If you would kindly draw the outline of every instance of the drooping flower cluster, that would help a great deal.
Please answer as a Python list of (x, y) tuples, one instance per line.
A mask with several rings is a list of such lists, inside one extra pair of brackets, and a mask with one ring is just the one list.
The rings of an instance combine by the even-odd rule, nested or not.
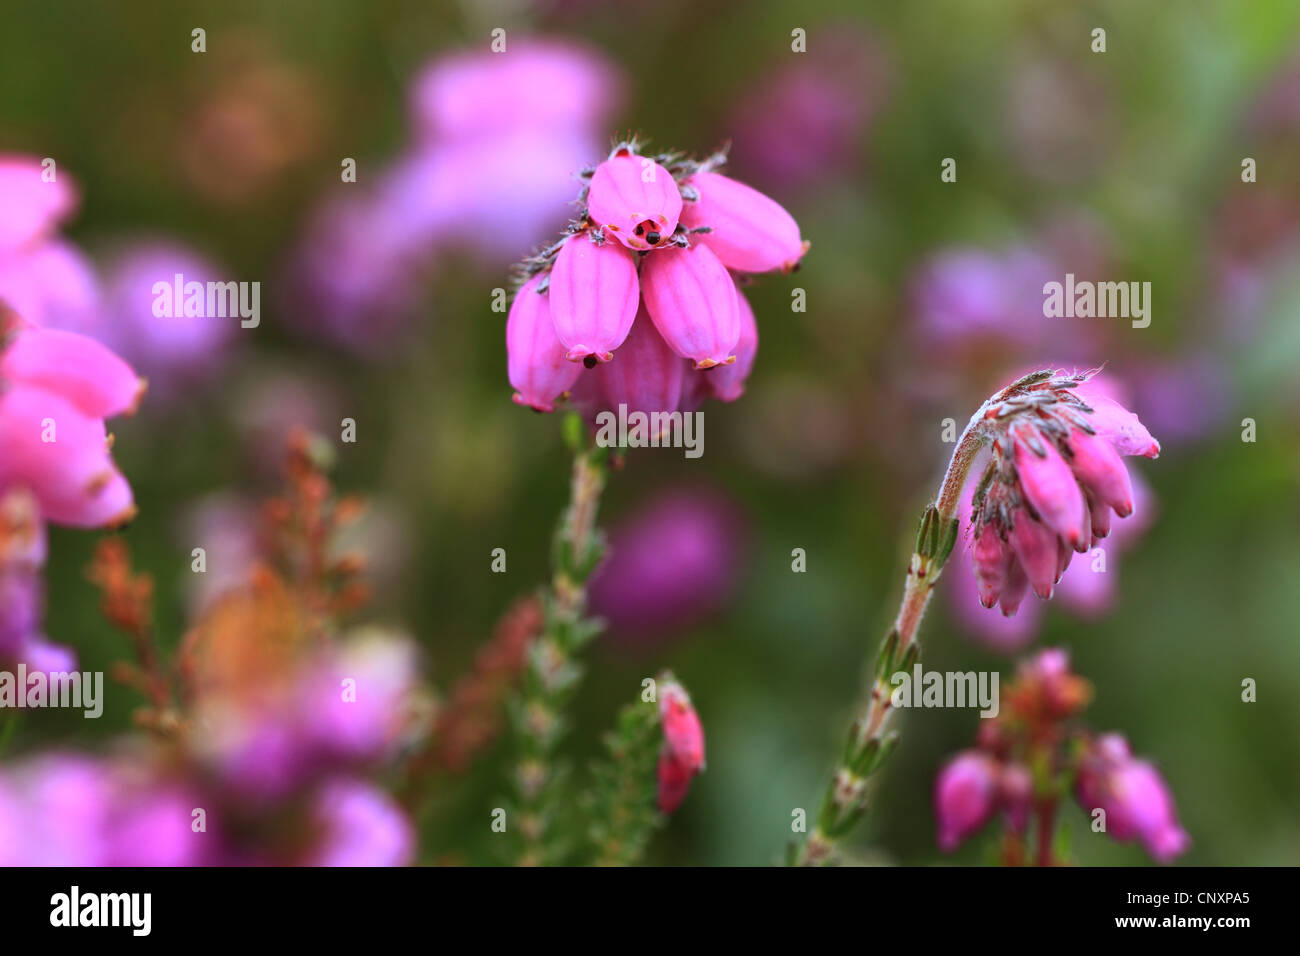
[(1067, 653), (1051, 648), (1021, 663), (1016, 680), (1003, 690), (1001, 714), (982, 723), (975, 747), (949, 759), (935, 781), (934, 803), (939, 849), (950, 853), (999, 813), (1004, 821), (1003, 861), (1014, 866), (1028, 861), (1030, 821), (1037, 819), (1037, 862), (1041, 865), (1055, 864), (1054, 829), (1060, 802), (1071, 790), (1080, 807), (1089, 814), (1093, 832), (1103, 832), (1120, 842), (1138, 840), (1153, 858), (1166, 863), (1184, 851), (1191, 841), (1180, 825), (1169, 789), (1151, 763), (1133, 758), (1121, 734), (1098, 735), (1074, 722), (1091, 700), (1092, 686), (1070, 670)]
[(1124, 519), (1134, 512), (1134, 492), (1122, 455), (1158, 456), (1160, 446), (1135, 415), (1106, 395), (1103, 385), (1093, 380), (1097, 370), (1067, 375), (1047, 370), (1024, 377), (997, 394), (982, 408), (978, 425), (990, 431), (992, 458), (975, 489), (971, 517), (971, 554), (981, 602), (987, 609), (999, 604), (1004, 615), (1013, 616), (1030, 589), (1041, 599), (1049, 599), (1075, 553), (1084, 553), (1111, 532), (1112, 514)]
[(516, 402), (539, 411), (553, 411), (557, 400), (572, 390), (577, 404), (589, 410), (619, 406), (648, 413), (694, 410), (709, 395), (728, 402), (739, 398), (757, 352), (758, 336), (753, 313), (739, 285), (741, 275), (796, 268), (808, 246), (788, 212), (770, 198), (715, 171), (726, 159), (721, 153), (699, 162), (674, 154), (642, 156), (635, 140), (617, 144), (606, 161), (583, 172), (582, 210), (562, 239), (524, 262), (521, 286), (509, 313), (506, 332), (509, 377)]
[(659, 689), (659, 712), (664, 741), (658, 760), (657, 803), (663, 813), (673, 813), (686, 798), (692, 779), (705, 768), (705, 745), (702, 724), (686, 690), (678, 683), (671, 681), (662, 684)]

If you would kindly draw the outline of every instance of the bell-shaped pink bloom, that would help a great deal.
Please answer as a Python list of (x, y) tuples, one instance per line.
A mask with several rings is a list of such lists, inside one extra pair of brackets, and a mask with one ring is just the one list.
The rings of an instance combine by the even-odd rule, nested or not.
[(735, 348), (736, 361), (729, 365), (718, 366), (704, 373), (703, 380), (710, 394), (724, 402), (736, 401), (743, 394), (745, 383), (752, 369), (758, 348), (758, 331), (753, 310), (742, 290), (737, 285), (736, 300), (740, 323), (740, 335)]
[(1093, 751), (1084, 761), (1079, 773), (1076, 791), (1080, 804), (1087, 810), (1104, 809), (1106, 814), (1106, 832), (1118, 841), (1139, 840), (1152, 857), (1160, 862), (1168, 862), (1185, 851), (1190, 844), (1189, 836), (1179, 823), (1173, 797), (1166, 783), (1152, 764), (1132, 757), (1126, 741), (1119, 734), (1107, 734), (1094, 743)]
[(998, 800), (1002, 808), (1009, 828), (1018, 834), (1024, 831), (1029, 820), (1033, 801), (1033, 781), (1029, 770), (1021, 764), (1008, 764), (1001, 768), (998, 780)]
[(965, 751), (956, 756), (946, 764), (937, 778), (934, 795), (934, 810), (937, 823), (938, 845), (943, 852), (950, 852), (984, 825), (996, 810), (999, 774), (996, 762), (986, 755), (975, 751)]
[(1022, 603), (1030, 587), (1029, 579), (1021, 563), (1018, 559), (1010, 564), (1006, 582), (1002, 590), (999, 600), (999, 606), (1004, 617), (1014, 616)]
[(581, 366), (567, 359), (567, 350), (557, 335), (551, 318), (549, 296), (535, 291), (544, 278), (540, 274), (527, 282), (518, 292), (510, 308), (506, 325), (506, 338), (509, 382), (516, 390), (513, 399), (516, 403), (544, 412), (552, 411), (557, 397), (572, 387), (582, 370)]
[(645, 258), (641, 279), (641, 291), (650, 316), (669, 347), (680, 356), (693, 360), (698, 370), (736, 361), (734, 351), (740, 339), (740, 313), (734, 281), (723, 264), (710, 249), (698, 243), (687, 249), (662, 249)]
[(660, 718), (667, 750), (676, 762), (692, 774), (704, 768), (705, 752), (704, 733), (699, 717), (684, 689), (677, 683), (666, 683), (660, 688), (659, 697)]
[(1088, 419), (1099, 436), (1109, 441), (1120, 455), (1137, 455), (1149, 458), (1159, 457), (1160, 445), (1136, 415), (1106, 395), (1105, 385), (1094, 380), (1080, 385), (1076, 390), (1078, 394), (1093, 410)]
[(558, 253), (551, 271), (549, 287), (550, 309), (556, 333), (566, 348), (568, 360), (594, 365), (596, 361), (608, 362), (627, 337), (637, 312), (639, 292), (636, 264), (627, 250), (612, 241), (594, 242), (585, 233), (569, 237)]
[(699, 200), (683, 205), (682, 220), (688, 228), (707, 227), (711, 231), (695, 235), (692, 239), (710, 247), (726, 267), (740, 272), (757, 273), (774, 270), (789, 271), (795, 267), (807, 249), (795, 220), (782, 206), (757, 190), (721, 174), (710, 172), (697, 172), (686, 183), (699, 193)]
[[(646, 311), (642, 306), (624, 343), (613, 360), (583, 374), (597, 380), (599, 388), (598, 410), (618, 411), (619, 405), (625, 405), (628, 414), (640, 411), (648, 414), (677, 411), (683, 385), (683, 378), (687, 371), (685, 363), (666, 345)], [(581, 372), (581, 367), (567, 363)]]
[(587, 200), (589, 218), (630, 250), (651, 249), (670, 239), (677, 227), (683, 206), (682, 198), (676, 181), (668, 170), (648, 158), (629, 153), (622, 153), (598, 165), (592, 177)]
[(0, 251), (14, 250), (40, 240), (49, 235), (60, 221), (67, 217), (77, 205), (77, 192), (66, 176), (58, 176), (52, 181), (46, 181), (46, 169), (36, 157), (4, 153), (0, 158), (0, 236)]
[(1077, 550), (1086, 549), (1091, 539), (1086, 523), (1087, 513), (1084, 498), (1074, 474), (1054, 445), (1031, 426), (1021, 426), (1014, 430), (1015, 444), (1014, 458), (1021, 486), (1027, 498), (1045, 525)]
[(85, 415), (103, 418), (133, 413), (144, 394), (145, 384), (126, 363), (107, 347), (88, 337), (66, 331), (25, 329), (15, 334), (0, 357), (0, 379), (37, 386), (62, 395), (73, 402)]
[(1014, 556), (1009, 546), (1002, 541), (996, 529), (991, 525), (985, 525), (978, 539), (972, 543), (971, 552), (980, 603), (986, 608), (992, 608), (997, 602), (1006, 583)]
[(1071, 432), (1067, 445), (1073, 454), (1071, 465), (1079, 483), (1091, 493), (1092, 497), (1113, 509), (1121, 517), (1126, 517), (1133, 512), (1133, 489), (1127, 468), (1112, 444), (1104, 438), (1076, 429)]
[(1024, 573), (1037, 596), (1043, 599), (1051, 598), (1058, 575), (1058, 551), (1057, 538), (1054, 532), (1035, 520), (1025, 510), (1021, 509), (1014, 514), (1014, 524), (1009, 536), (1009, 542)]

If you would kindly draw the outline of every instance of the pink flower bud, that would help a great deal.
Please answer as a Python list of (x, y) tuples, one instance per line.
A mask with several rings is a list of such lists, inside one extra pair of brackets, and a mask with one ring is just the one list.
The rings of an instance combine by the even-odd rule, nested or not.
[(683, 205), (678, 185), (669, 171), (650, 159), (628, 153), (622, 153), (600, 164), (591, 179), (587, 201), (589, 218), (630, 250), (647, 250), (667, 241), (675, 233)]
[(696, 235), (693, 239), (708, 246), (728, 268), (741, 272), (756, 273), (778, 269), (788, 272), (796, 266), (808, 247), (801, 238), (798, 225), (790, 214), (772, 199), (744, 184), (718, 173), (700, 172), (693, 175), (686, 183), (699, 193), (698, 201), (686, 203), (682, 212), (683, 223), (690, 228), (707, 227), (712, 231)]
[(683, 378), (687, 373), (685, 363), (666, 345), (646, 311), (642, 306), (624, 343), (613, 360), (583, 374), (596, 378), (600, 390), (598, 402), (602, 409), (617, 412), (619, 404), (626, 405), (628, 414), (639, 411), (649, 414), (676, 411), (682, 394)]
[(664, 340), (676, 353), (695, 362), (695, 368), (704, 369), (736, 361), (734, 351), (740, 338), (740, 318), (734, 281), (716, 255), (705, 246), (697, 244), (688, 249), (663, 249), (645, 258), (641, 282), (646, 308)]
[(965, 751), (950, 760), (941, 771), (936, 781), (934, 800), (938, 845), (943, 852), (952, 852), (963, 841), (981, 828), (992, 815), (996, 807), (998, 782), (998, 766), (989, 756), (973, 751)]
[(704, 737), (701, 722), (685, 690), (677, 683), (665, 683), (659, 690), (659, 707), (666, 748), (676, 762), (689, 773), (694, 774), (704, 767)]
[(1074, 475), (1053, 443), (1032, 426), (1021, 425), (1012, 430), (1015, 443), (1014, 458), (1021, 485), (1026, 497), (1046, 526), (1064, 539), (1077, 550), (1085, 550), (1091, 541), (1085, 522), (1087, 514), (1084, 499)]
[(518, 292), (510, 308), (506, 325), (506, 338), (509, 382), (517, 390), (512, 399), (517, 403), (544, 412), (552, 411), (557, 397), (573, 386), (582, 370), (581, 366), (567, 359), (567, 350), (556, 334), (551, 318), (549, 296), (535, 292), (544, 277), (539, 274), (526, 283)]
[(1089, 502), (1092, 532), (1094, 544), (1098, 540), (1106, 538), (1110, 534), (1112, 509), (1102, 502), (1095, 500)]
[(1028, 822), (1032, 807), (1033, 785), (1031, 774), (1027, 768), (1019, 764), (1010, 764), (1001, 768), (998, 780), (998, 799), (1003, 808), (1008, 827), (1014, 832), (1023, 833)]
[(732, 364), (719, 366), (703, 374), (703, 380), (712, 395), (722, 401), (727, 402), (735, 401), (743, 394), (745, 382), (753, 367), (758, 347), (758, 332), (753, 311), (741, 289), (737, 285), (735, 293), (740, 323), (740, 335), (735, 348), (736, 361)]
[(1000, 596), (999, 604), (1003, 617), (1011, 617), (1015, 615), (1029, 589), (1029, 580), (1019, 560), (1010, 563), (1007, 579)]
[(972, 556), (980, 603), (986, 608), (992, 608), (998, 601), (1007, 580), (1014, 557), (1011, 550), (1002, 540), (993, 525), (985, 525), (972, 547)]
[(1072, 467), (1079, 482), (1104, 504), (1109, 506), (1121, 517), (1128, 517), (1133, 511), (1133, 488), (1127, 468), (1112, 444), (1100, 435), (1090, 435), (1079, 429), (1074, 429), (1068, 439), (1068, 447), (1073, 453)]
[(637, 312), (639, 292), (636, 265), (630, 254), (621, 246), (611, 242), (595, 243), (586, 233), (569, 237), (557, 254), (550, 276), (549, 292), (551, 317), (558, 337), (567, 349), (567, 358), (572, 361), (582, 361), (590, 367), (597, 361), (607, 362), (626, 338)]
[(1028, 581), (1039, 598), (1046, 599), (1051, 598), (1057, 578), (1058, 556), (1056, 535), (1042, 524), (1032, 519), (1026, 510), (1020, 509), (1014, 515), (1014, 523), (1009, 536), (1009, 542)]
[(662, 813), (672, 813), (679, 807), (686, 797), (694, 774), (674, 758), (669, 750), (665, 749), (660, 753), (657, 770), (657, 804)]

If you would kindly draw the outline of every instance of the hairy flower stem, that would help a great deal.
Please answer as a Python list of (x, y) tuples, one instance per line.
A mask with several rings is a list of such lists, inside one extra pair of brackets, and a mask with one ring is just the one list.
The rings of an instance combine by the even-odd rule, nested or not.
[(799, 865), (821, 865), (830, 861), (837, 842), (852, 829), (865, 812), (867, 804), (867, 780), (882, 764), (897, 740), (897, 731), (890, 731), (892, 673), (910, 670), (921, 654), (917, 635), (934, 587), (956, 540), (961, 521), (956, 513), (965, 481), (977, 454), (986, 441), (981, 426), (985, 407), (981, 407), (967, 426), (955, 448), (937, 496), (922, 514), (915, 550), (910, 558), (903, 595), (896, 618), (880, 649), (867, 696), (858, 706), (861, 716), (852, 724), (842, 757), (823, 796), (817, 820), (803, 845), (792, 850), (790, 862)]
[(520, 865), (541, 865), (562, 862), (566, 851), (554, 831), (554, 818), (561, 796), (564, 774), (555, 757), (565, 729), (563, 712), (584, 671), (576, 653), (599, 632), (599, 624), (585, 617), (587, 581), (600, 559), (604, 545), (594, 522), (606, 476), (606, 450), (586, 444), (582, 423), (575, 416), (565, 421), (565, 432), (574, 453), (569, 502), (557, 529), (553, 546), (553, 574), (550, 586), (543, 595), (544, 623), (542, 631), (529, 650), (521, 693), (510, 711), (518, 746), (518, 759), (514, 774), (517, 802), (509, 828), (519, 834), (521, 846), (517, 861)]

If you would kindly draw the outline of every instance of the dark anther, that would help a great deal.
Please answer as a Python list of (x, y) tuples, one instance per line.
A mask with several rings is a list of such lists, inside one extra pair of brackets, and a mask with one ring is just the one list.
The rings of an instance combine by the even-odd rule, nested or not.
[(657, 232), (650, 232), (647, 236), (648, 242), (652, 244), (656, 244), (660, 241), (661, 235)]
[(588, 369), (594, 368), (597, 364), (598, 361), (596, 355), (586, 355), (583, 360), (583, 365)]
[(634, 231), (636, 235), (641, 236), (644, 232), (644, 227), (641, 225), (637, 225)]

